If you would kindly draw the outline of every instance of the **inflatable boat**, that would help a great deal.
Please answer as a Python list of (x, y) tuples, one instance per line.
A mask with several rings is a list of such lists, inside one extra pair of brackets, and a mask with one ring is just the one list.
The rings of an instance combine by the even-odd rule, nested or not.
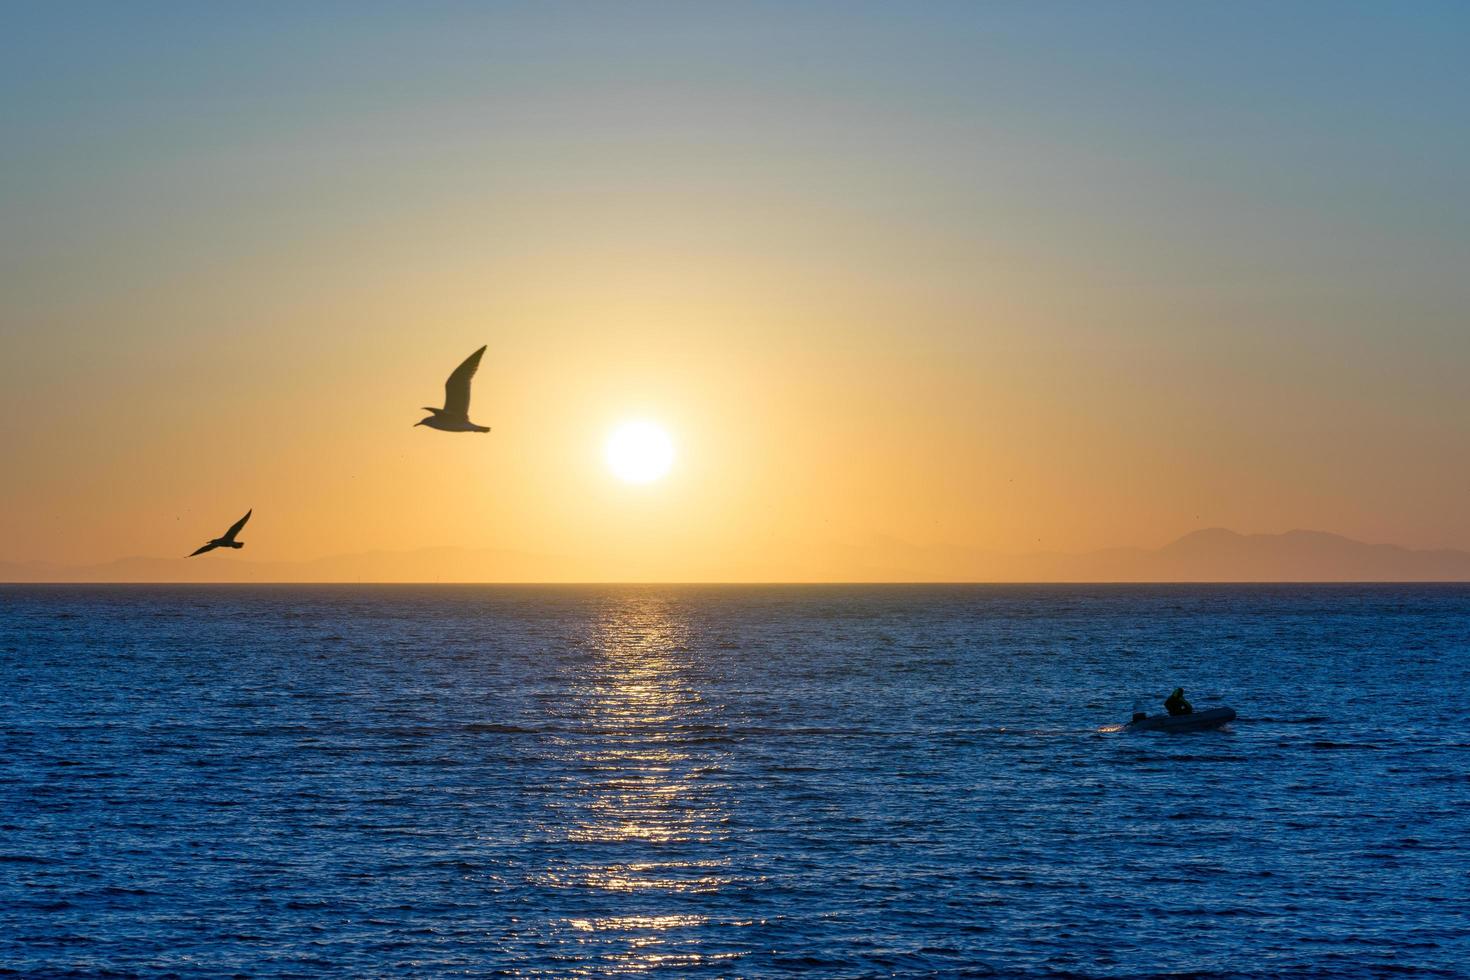
[(1229, 707), (1219, 707), (1205, 710), (1197, 710), (1188, 714), (1171, 716), (1166, 714), (1147, 716), (1140, 713), (1135, 715), (1133, 720), (1123, 726), (1123, 731), (1131, 732), (1152, 731), (1177, 732), (1200, 731), (1219, 727), (1235, 719), (1237, 713)]

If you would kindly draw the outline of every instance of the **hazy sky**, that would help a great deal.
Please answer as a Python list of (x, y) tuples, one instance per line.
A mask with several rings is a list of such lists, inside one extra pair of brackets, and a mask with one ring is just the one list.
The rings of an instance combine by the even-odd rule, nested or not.
[[(1257, 532), (1306, 527), (1420, 547), (1470, 547), (1470, 8), (1459, 3), (354, 4), (7, 3), (0, 22), (0, 559), (91, 560), (186, 553), (254, 506), (245, 557), (275, 559), (452, 544), (574, 556), (589, 578), (757, 578), (816, 549), (890, 541), (1000, 551), (1157, 544), (1204, 525)], [(672, 474), (644, 487), (615, 481), (599, 454), (610, 427), (634, 415), (662, 421), (679, 447)], [(472, 413), (491, 435), (450, 435), (413, 427), (455, 363), (487, 343)]]

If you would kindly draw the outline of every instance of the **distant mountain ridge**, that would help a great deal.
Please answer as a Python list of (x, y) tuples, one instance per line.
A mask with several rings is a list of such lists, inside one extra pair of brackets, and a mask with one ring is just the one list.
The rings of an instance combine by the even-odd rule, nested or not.
[(225, 556), (203, 559), (130, 557), (99, 564), (67, 565), (39, 562), (0, 562), (0, 582), (111, 583), (115, 582), (156, 583), (420, 583), (472, 581), (522, 581), (555, 580), (558, 564), (556, 559), (505, 550), (439, 547), (401, 551), (375, 551), (298, 561), (261, 561)]
[(1192, 532), (1159, 549), (1109, 549), (1077, 555), (1023, 555), (1018, 572), (1028, 573), (1036, 581), (1257, 582), (1331, 582), (1470, 581), (1470, 552), (1446, 549), (1416, 550), (1388, 544), (1370, 544), (1327, 532), (1294, 530), (1279, 534), (1242, 534), (1218, 527)]
[[(1453, 582), (1470, 581), (1470, 552), (1446, 549), (1416, 550), (1388, 544), (1369, 544), (1327, 532), (1295, 530), (1280, 534), (1242, 534), (1219, 527), (1192, 532), (1159, 549), (1113, 548), (1081, 553), (1050, 552), (1010, 555), (955, 549), (930, 549), (894, 542), (832, 549), (788, 567), (773, 559), (770, 574), (734, 576), (735, 581), (1004, 582)], [(402, 551), (377, 551), (300, 561), (256, 561), (232, 556), (202, 559), (132, 557), (99, 564), (70, 566), (39, 562), (0, 562), (0, 583), (46, 583), (174, 582), (297, 583), (569, 582), (587, 580), (567, 574), (572, 565), (566, 558), (505, 550), (445, 547)]]

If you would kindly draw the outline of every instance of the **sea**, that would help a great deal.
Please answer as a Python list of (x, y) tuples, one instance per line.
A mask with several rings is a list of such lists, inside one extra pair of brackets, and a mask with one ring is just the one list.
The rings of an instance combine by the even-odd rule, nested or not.
[[(1467, 976), (1470, 956), (1470, 586), (648, 586), (0, 586), (0, 974), (30, 977), (1272, 977)], [(1119, 729), (1135, 710), (1155, 711), (1177, 685), (1198, 708), (1231, 705), (1240, 717), (1218, 732), (1130, 734)]]

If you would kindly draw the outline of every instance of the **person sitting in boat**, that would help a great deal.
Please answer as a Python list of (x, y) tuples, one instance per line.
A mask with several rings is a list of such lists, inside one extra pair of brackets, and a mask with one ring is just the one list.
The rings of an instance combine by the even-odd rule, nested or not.
[(1193, 713), (1193, 706), (1185, 699), (1182, 687), (1176, 687), (1163, 704), (1170, 716), (1187, 715)]

